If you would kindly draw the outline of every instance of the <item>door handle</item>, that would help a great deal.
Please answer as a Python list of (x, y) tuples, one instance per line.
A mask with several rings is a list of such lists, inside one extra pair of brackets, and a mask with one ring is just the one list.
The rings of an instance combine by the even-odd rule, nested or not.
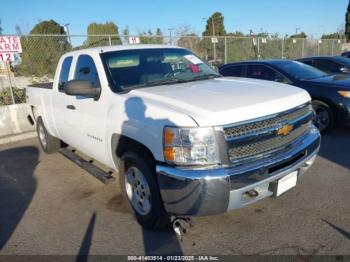
[(71, 110), (75, 110), (76, 109), (74, 105), (67, 105), (66, 108)]

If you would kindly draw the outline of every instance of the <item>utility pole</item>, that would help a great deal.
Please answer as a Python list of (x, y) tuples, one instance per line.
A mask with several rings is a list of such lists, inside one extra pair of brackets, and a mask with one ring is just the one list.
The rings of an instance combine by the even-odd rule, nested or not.
[(71, 24), (67, 23), (64, 25), (65, 31), (66, 31), (68, 40), (71, 45), (71, 42), (69, 30), (69, 25)]
[(298, 26), (295, 31), (295, 35), (298, 35), (298, 32), (300, 29)]
[[(215, 27), (214, 21), (214, 17), (211, 17), (212, 23), (212, 33), (214, 38), (215, 36), (215, 29), (214, 25)], [(214, 57), (214, 61), (216, 61), (216, 41), (213, 41), (213, 45)]]
[(170, 45), (173, 45), (172, 36), (172, 31), (176, 28), (168, 28), (170, 34), (170, 38), (169, 41)]

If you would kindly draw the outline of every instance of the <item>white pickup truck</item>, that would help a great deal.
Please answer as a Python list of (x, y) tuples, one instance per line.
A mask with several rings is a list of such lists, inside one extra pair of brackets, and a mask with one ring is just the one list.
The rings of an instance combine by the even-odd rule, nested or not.
[(301, 89), (284, 84), (267, 81), (239, 78), (224, 78), (191, 52), (183, 48), (155, 45), (100, 47), (75, 51), (66, 54), (60, 59), (53, 84), (45, 87), (27, 87), (28, 103), (32, 109), (31, 121), (37, 124), (38, 137), (45, 152), (52, 153), (67, 145), (117, 171), (122, 193), (128, 205), (141, 225), (148, 228), (160, 228), (169, 224), (172, 218), (216, 214), (239, 208), (270, 196), (278, 196), (296, 185), (298, 178), (313, 164), (320, 145), (320, 134), (312, 123), (313, 114), (309, 95)]

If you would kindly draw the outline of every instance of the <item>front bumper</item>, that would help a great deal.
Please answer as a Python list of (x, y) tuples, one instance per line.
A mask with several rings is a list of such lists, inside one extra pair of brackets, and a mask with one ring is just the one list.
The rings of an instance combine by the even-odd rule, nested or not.
[[(320, 135), (317, 129), (313, 127), (310, 132), (299, 141), (290, 150), (267, 159), (261, 159), (249, 164), (232, 167), (220, 167), (197, 169), (179, 168), (161, 165), (157, 165), (156, 169), (158, 182), (165, 209), (170, 215), (187, 216), (195, 216), (216, 214), (239, 208), (255, 202), (259, 200), (273, 195), (274, 193), (271, 187), (273, 182), (294, 171), (298, 170), (298, 178), (311, 166), (315, 159), (320, 145)], [(245, 193), (250, 190), (254, 190), (258, 192), (258, 196), (252, 197)]]

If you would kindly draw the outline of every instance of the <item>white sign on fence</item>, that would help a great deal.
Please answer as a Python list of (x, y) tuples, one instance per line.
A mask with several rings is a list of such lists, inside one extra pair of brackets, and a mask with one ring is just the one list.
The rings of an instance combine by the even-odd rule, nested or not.
[(211, 41), (214, 45), (214, 43), (218, 43), (218, 38), (216, 37), (211, 37)]
[(140, 41), (139, 37), (132, 36), (130, 37), (129, 38), (129, 44), (139, 44), (140, 42)]
[(20, 41), (20, 38), (17, 36), (0, 36), (0, 61), (6, 61), (6, 62), (15, 60), (14, 59), (14, 53), (22, 53), (22, 49)]

